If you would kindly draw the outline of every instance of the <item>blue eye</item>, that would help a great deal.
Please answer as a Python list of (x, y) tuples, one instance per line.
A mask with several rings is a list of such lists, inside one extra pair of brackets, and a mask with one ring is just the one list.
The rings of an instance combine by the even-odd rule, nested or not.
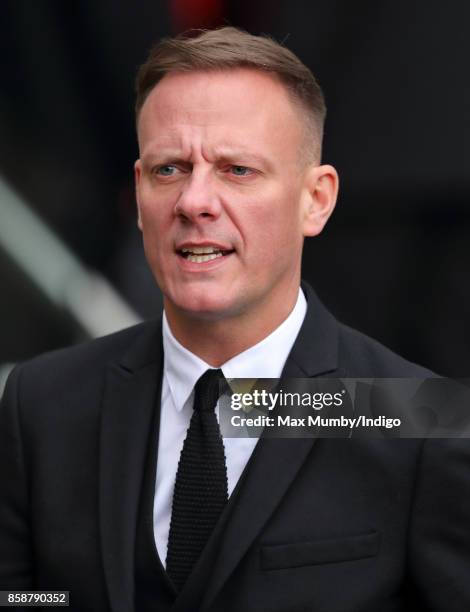
[(160, 166), (156, 171), (158, 175), (165, 176), (171, 176), (175, 173), (174, 172), (176, 169), (174, 165), (163, 165), (165, 166)]
[(235, 165), (231, 167), (232, 173), (237, 176), (245, 176), (251, 172), (252, 171), (248, 168), (244, 166), (239, 165)]

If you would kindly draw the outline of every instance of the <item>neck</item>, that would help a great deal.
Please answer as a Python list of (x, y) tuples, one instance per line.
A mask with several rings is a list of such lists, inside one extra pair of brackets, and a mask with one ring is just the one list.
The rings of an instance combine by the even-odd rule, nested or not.
[(165, 313), (172, 333), (178, 342), (188, 350), (213, 367), (219, 367), (232, 358), (260, 342), (269, 335), (286, 320), (294, 308), (298, 295), (298, 286), (293, 294), (285, 297), (277, 309), (270, 308), (252, 309), (248, 312), (237, 315), (210, 319), (198, 317), (197, 314), (184, 312), (177, 309), (165, 300)]

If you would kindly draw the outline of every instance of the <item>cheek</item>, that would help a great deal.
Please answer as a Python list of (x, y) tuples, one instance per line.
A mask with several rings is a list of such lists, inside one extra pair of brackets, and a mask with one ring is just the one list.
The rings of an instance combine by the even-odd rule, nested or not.
[(281, 196), (273, 194), (269, 199), (257, 202), (245, 210), (246, 214), (242, 222), (245, 229), (245, 235), (247, 242), (251, 243), (251, 249), (265, 254), (268, 259), (270, 254), (294, 248), (302, 243), (303, 238), (298, 207), (298, 193), (285, 193)]
[(163, 210), (159, 205), (158, 209), (155, 205), (149, 206), (145, 205), (140, 208), (141, 227), (143, 238), (144, 249), (146, 256), (150, 263), (154, 264), (163, 257), (163, 251), (167, 246), (166, 238), (168, 237), (167, 224)]
[(150, 198), (141, 200), (140, 211), (140, 217), (144, 239), (150, 238), (154, 241), (158, 238), (160, 239), (166, 235), (165, 226), (168, 225), (169, 213), (168, 214), (169, 208), (165, 201), (159, 198), (158, 201), (153, 198)]
[(139, 207), (143, 228), (145, 230), (152, 231), (156, 228), (162, 227), (171, 217), (171, 212), (174, 208), (177, 198), (177, 194), (174, 189), (162, 189), (155, 186), (149, 178), (143, 178), (140, 185), (139, 202)]

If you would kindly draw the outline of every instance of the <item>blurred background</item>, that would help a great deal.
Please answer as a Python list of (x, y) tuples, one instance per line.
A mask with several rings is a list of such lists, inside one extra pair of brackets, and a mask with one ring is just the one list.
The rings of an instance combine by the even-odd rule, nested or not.
[(289, 46), (313, 70), (324, 90), (329, 107), (323, 160), (336, 166), (342, 182), (338, 207), (324, 234), (306, 243), (302, 273), (337, 317), (386, 344), (404, 356), (447, 376), (469, 376), (470, 366), (470, 265), (469, 74), (470, 44), (465, 36), (466, 0), (340, 0), (272, 2), (265, 0), (40, 0), (3, 0), (0, 4), (1, 85), (0, 108), (0, 387), (11, 364), (39, 353), (112, 331), (159, 313), (162, 299), (146, 266), (136, 221), (132, 166), (137, 156), (133, 111), (135, 71), (156, 39), (192, 28), (231, 24), (256, 34), (267, 33)]

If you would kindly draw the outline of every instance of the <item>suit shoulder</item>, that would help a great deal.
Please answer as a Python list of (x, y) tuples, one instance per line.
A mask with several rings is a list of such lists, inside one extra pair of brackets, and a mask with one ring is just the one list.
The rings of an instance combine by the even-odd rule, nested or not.
[(117, 358), (122, 353), (142, 334), (147, 333), (152, 326), (156, 326), (156, 322), (150, 320), (116, 332), (111, 334), (80, 343), (76, 345), (55, 350), (44, 353), (29, 360), (23, 363), (26, 366), (35, 368), (48, 367), (67, 367), (68, 364), (77, 365), (85, 365), (92, 362), (95, 367), (101, 363), (106, 363), (113, 359)]
[(48, 352), (35, 357), (19, 365), (15, 369), (22, 378), (25, 385), (37, 392), (43, 391), (49, 393), (55, 389), (76, 388), (102, 376), (104, 369), (108, 364), (120, 359), (133, 346), (142, 338), (155, 338), (159, 328), (159, 321), (147, 321), (106, 336), (84, 342), (77, 345)]
[(436, 376), (433, 372), (400, 356), (376, 340), (352, 328), (340, 323), (339, 328), (339, 366), (348, 376), (352, 377), (417, 378), (426, 378)]

